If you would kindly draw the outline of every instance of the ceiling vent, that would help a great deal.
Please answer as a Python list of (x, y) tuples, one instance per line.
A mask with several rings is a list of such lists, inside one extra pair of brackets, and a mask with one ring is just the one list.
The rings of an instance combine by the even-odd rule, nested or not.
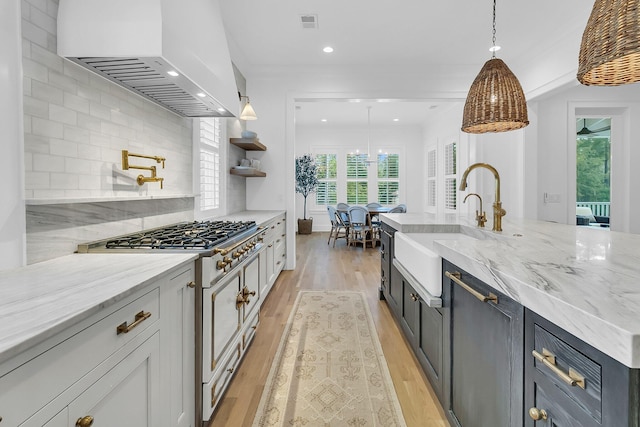
[(301, 15), (300, 18), (301, 24), (303, 29), (317, 29), (318, 27), (317, 19), (317, 15)]

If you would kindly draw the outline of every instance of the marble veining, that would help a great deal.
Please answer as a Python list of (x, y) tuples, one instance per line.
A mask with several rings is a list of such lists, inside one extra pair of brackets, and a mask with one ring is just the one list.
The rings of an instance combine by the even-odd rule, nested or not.
[(104, 308), (121, 300), (152, 283), (171, 270), (195, 260), (197, 254), (75, 254), (15, 269), (2, 271), (0, 278), (0, 364), (6, 360), (87, 318)]
[(640, 235), (591, 228), (528, 220), (504, 219), (502, 233), (479, 229), (474, 226), (472, 218), (437, 218), (426, 215), (389, 214), (382, 216), (382, 220), (403, 233), (408, 229), (419, 231), (421, 220), (428, 229), (439, 231), (437, 225), (448, 226), (453, 222), (459, 223), (461, 232), (484, 237), (474, 241), (443, 240), (434, 242), (434, 251), (444, 258), (608, 355), (630, 368), (640, 368), (640, 263)]

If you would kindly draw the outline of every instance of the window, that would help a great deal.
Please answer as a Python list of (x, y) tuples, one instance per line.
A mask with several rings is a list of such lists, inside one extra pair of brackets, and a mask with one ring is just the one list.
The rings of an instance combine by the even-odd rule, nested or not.
[(202, 118), (198, 120), (197, 133), (197, 155), (199, 158), (199, 172), (196, 185), (199, 189), (200, 196), (199, 207), (199, 211), (209, 211), (221, 208), (221, 188), (222, 190), (221, 162), (222, 121), (217, 118)]
[(317, 170), (318, 186), (316, 192), (316, 205), (335, 205), (337, 202), (337, 154), (316, 154), (315, 159)]
[(358, 204), (362, 205), (368, 203), (368, 179), (367, 154), (351, 154), (351, 153), (347, 155), (347, 174), (346, 178), (347, 202), (349, 204)]
[(457, 170), (456, 143), (454, 142), (444, 146), (444, 208), (449, 210), (455, 210), (457, 207), (457, 181), (456, 176)]
[(378, 160), (377, 164), (378, 172), (377, 176), (378, 180), (378, 202), (384, 205), (393, 205), (399, 203), (399, 154), (378, 154), (377, 158)]
[(427, 206), (431, 208), (436, 208), (436, 184), (437, 178), (436, 174), (437, 170), (436, 155), (437, 154), (435, 149), (428, 151), (427, 156)]

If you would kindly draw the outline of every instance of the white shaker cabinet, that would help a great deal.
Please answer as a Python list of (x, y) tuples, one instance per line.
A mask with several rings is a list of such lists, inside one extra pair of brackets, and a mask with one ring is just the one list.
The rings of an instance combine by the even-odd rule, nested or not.
[(103, 309), (0, 364), (0, 426), (41, 427), (85, 427), (92, 426), (145, 427), (179, 427), (194, 426), (194, 348), (193, 319), (195, 307), (193, 297), (194, 266), (191, 260), (169, 270), (117, 302), (108, 304)]
[(120, 361), (106, 374), (74, 400), (69, 406), (69, 426), (86, 427), (91, 426), (94, 419), (96, 426), (113, 426), (150, 427), (162, 425), (161, 418), (160, 393), (159, 347), (160, 345), (159, 332), (155, 334)]
[(162, 407), (170, 412), (167, 416), (171, 427), (192, 427), (195, 419), (195, 320), (195, 275), (193, 266), (189, 265), (169, 275), (167, 286), (161, 287), (161, 312), (168, 314), (161, 317), (161, 373), (161, 379), (162, 389), (168, 391), (164, 397), (169, 400)]

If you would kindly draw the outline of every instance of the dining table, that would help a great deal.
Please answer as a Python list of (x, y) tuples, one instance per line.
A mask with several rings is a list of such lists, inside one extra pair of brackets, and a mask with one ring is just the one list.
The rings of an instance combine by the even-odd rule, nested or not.
[[(367, 207), (365, 206), (369, 212), (370, 216), (375, 216), (384, 213), (388, 213), (393, 207), (384, 206), (378, 207)], [(335, 209), (340, 213), (347, 213), (348, 215), (348, 209)]]

